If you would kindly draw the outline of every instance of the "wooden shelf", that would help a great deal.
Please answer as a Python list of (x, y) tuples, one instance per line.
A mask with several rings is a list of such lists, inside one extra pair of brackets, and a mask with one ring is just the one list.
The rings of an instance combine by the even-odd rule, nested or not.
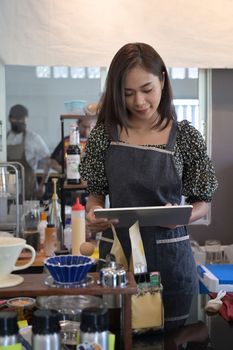
[(132, 273), (127, 273), (127, 277), (128, 281), (127, 287), (121, 288), (104, 287), (98, 284), (97, 281), (99, 277), (99, 273), (94, 272), (88, 274), (94, 277), (94, 283), (88, 287), (72, 288), (60, 288), (50, 287), (45, 284), (45, 279), (49, 275), (45, 273), (37, 274), (28, 274), (20, 275), (24, 277), (24, 282), (18, 286), (6, 288), (0, 288), (0, 297), (5, 297), (28, 296), (34, 296), (65, 295), (101, 295), (105, 294), (124, 295), (131, 295), (136, 293), (137, 289), (135, 280)]
[(65, 182), (63, 186), (64, 189), (67, 190), (83, 190), (81, 189), (85, 190), (87, 187), (87, 185), (85, 184), (68, 184)]
[(66, 120), (79, 119), (85, 116), (85, 114), (81, 115), (75, 114), (67, 114), (65, 115), (60, 115), (60, 120)]
[(39, 274), (25, 274), (23, 283), (17, 286), (8, 288), (0, 288), (0, 297), (4, 298), (8, 298), (20, 296), (29, 296), (33, 297), (40, 296), (63, 295), (121, 295), (123, 300), (122, 312), (122, 316), (121, 333), (123, 338), (124, 344), (124, 350), (132, 350), (132, 334), (131, 311), (131, 296), (136, 293), (137, 289), (136, 283), (134, 277), (132, 273), (128, 272), (127, 277), (128, 283), (126, 287), (122, 288), (118, 287), (116, 288), (108, 287), (104, 287), (98, 284), (97, 281), (99, 277), (99, 273), (89, 273), (94, 278), (94, 282), (91, 286), (78, 288), (58, 288), (50, 287), (45, 285), (45, 279), (48, 275), (43, 273)]

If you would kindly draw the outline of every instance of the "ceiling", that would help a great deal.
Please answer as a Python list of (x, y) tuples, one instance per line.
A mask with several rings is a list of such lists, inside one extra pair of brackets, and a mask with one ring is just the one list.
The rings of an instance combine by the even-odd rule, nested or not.
[(0, 0), (0, 61), (8, 65), (57, 65), (80, 66), (109, 66), (112, 57), (121, 46), (128, 42), (142, 41), (152, 45), (164, 59), (167, 66), (174, 67), (227, 68), (233, 68), (233, 1), (229, 0), (163, 0), (32, 0)]

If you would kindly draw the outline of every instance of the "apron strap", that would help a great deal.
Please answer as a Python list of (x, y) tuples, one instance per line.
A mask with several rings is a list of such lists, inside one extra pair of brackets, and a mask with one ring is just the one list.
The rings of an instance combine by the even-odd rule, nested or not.
[(168, 142), (165, 148), (167, 150), (174, 151), (174, 147), (175, 145), (176, 139), (178, 128), (178, 126), (177, 121), (174, 120), (172, 124), (171, 130), (170, 133)]
[(97, 240), (102, 241), (104, 241), (109, 243), (113, 243), (114, 240), (106, 237), (100, 236), (102, 237)]

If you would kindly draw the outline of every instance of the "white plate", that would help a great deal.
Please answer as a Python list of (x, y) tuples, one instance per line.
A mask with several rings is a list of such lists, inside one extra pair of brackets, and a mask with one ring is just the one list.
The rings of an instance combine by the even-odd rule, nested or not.
[(3, 279), (0, 279), (0, 288), (4, 288), (16, 286), (20, 284), (24, 281), (24, 278), (22, 276), (18, 275), (11, 274), (9, 275)]

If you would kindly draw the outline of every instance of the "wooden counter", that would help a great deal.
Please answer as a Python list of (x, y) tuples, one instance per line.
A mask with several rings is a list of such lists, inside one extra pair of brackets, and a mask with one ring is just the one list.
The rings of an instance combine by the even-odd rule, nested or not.
[(99, 275), (98, 273), (89, 273), (94, 279), (94, 283), (90, 286), (78, 288), (58, 288), (50, 287), (45, 285), (45, 279), (48, 275), (43, 273), (39, 274), (27, 274), (23, 275), (24, 279), (23, 283), (17, 286), (8, 288), (0, 288), (0, 298), (8, 298), (20, 296), (27, 296), (34, 297), (39, 296), (62, 295), (122, 295), (123, 306), (122, 309), (122, 315), (123, 323), (121, 326), (122, 335), (124, 343), (124, 350), (132, 350), (132, 336), (131, 313), (131, 296), (136, 293), (137, 289), (133, 274), (129, 272), (127, 275), (128, 283), (125, 288), (119, 288), (103, 287), (97, 283)]

